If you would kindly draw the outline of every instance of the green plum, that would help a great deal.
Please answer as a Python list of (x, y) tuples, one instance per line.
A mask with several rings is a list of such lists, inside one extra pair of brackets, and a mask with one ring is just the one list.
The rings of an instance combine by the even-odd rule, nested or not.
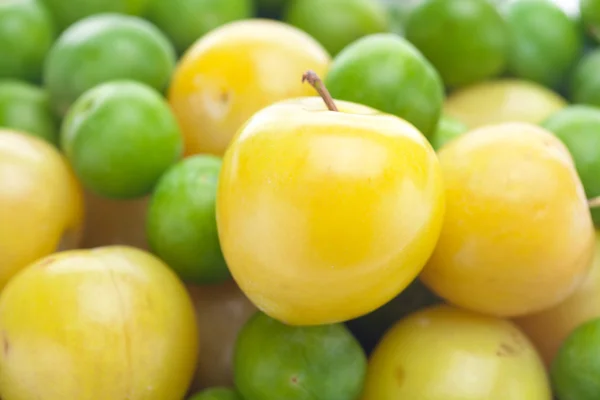
[(55, 38), (55, 28), (50, 15), (44, 5), (38, 0), (5, 0), (0, 2), (0, 78), (12, 78), (38, 82), (41, 77), (44, 60)]
[(573, 73), (570, 84), (570, 97), (573, 102), (577, 104), (585, 104), (600, 107), (600, 73), (600, 49), (591, 51), (580, 60)]
[[(543, 122), (542, 126), (552, 132), (565, 144), (572, 156), (578, 173), (588, 198), (600, 196), (600, 152), (600, 108), (584, 105), (571, 105), (555, 113)], [(600, 208), (591, 208), (592, 216), (596, 226), (600, 228)]]
[(69, 111), (61, 127), (60, 142), (61, 147), (84, 186), (99, 196), (118, 199), (138, 198), (150, 193), (164, 172), (181, 158), (183, 153), (183, 138), (176, 121), (165, 99), (154, 89), (144, 84), (133, 81), (111, 81), (94, 87), (82, 95)]
[(448, 142), (456, 138), (464, 133), (468, 130), (467, 126), (458, 120), (452, 117), (443, 114), (439, 121), (437, 128), (433, 134), (430, 138), (430, 142), (435, 150), (438, 151), (444, 145)]
[(580, 9), (581, 19), (584, 26), (586, 30), (592, 38), (596, 40), (596, 42), (600, 42), (600, 0), (580, 0)]
[(174, 44), (178, 52), (182, 54), (198, 39), (208, 32), (226, 23), (251, 17), (254, 13), (252, 0), (151, 0), (145, 16), (165, 33)]
[(160, 179), (153, 192), (149, 206), (147, 221), (147, 235), (151, 250), (173, 268), (184, 281), (196, 284), (211, 284), (220, 283), (230, 278), (230, 274), (221, 251), (218, 237), (215, 213), (215, 207), (218, 177), (221, 165), (221, 158), (209, 155), (196, 155), (185, 158), (170, 168)]
[(509, 31), (506, 23), (495, 6), (487, 0), (424, 0), (410, 11), (406, 24), (406, 36), (431, 62), (439, 72), (447, 87), (456, 88), (501, 75), (505, 70), (507, 64), (509, 49)]
[(259, 311), (249, 319), (240, 332), (234, 351), (234, 378), (236, 387), (245, 400), (356, 400), (361, 393), (366, 375), (367, 363), (366, 355), (358, 342), (343, 324), (335, 324), (305, 327), (286, 325)]
[(426, 136), (433, 133), (440, 117), (444, 98), (443, 84), (436, 70), (411, 43), (396, 34), (385, 33), (369, 35), (355, 42), (342, 51), (333, 61), (325, 80), (325, 84), (334, 98), (363, 104), (387, 113), (401, 117), (411, 123)]
[(151, 86), (157, 90), (163, 91), (170, 79), (176, 61), (175, 50), (170, 42), (159, 29), (150, 23), (138, 17), (114, 14), (99, 14), (81, 20), (70, 27), (59, 37), (50, 50), (44, 69), (44, 81), (56, 110), (60, 115), (64, 115), (73, 102), (85, 91), (101, 83), (112, 80), (125, 79), (136, 80)]
[(558, 87), (569, 73), (583, 51), (583, 38), (580, 34), (577, 23), (572, 19), (558, 6), (550, 0), (522, 0), (507, 2), (501, 9), (509, 26), (511, 44), (508, 59), (508, 72), (517, 77), (539, 83), (552, 88)]
[(41, 0), (46, 4), (58, 26), (61, 31), (80, 20), (93, 15), (104, 13), (114, 13), (134, 15), (141, 15), (146, 7), (148, 0)]
[(322, 44), (333, 57), (354, 41), (370, 34), (387, 32), (389, 28), (388, 14), (383, 4), (373, 0), (293, 0), (285, 11), (284, 21), (305, 31)]
[(192, 396), (187, 400), (244, 400), (240, 396), (234, 389), (223, 387), (217, 387), (213, 388), (206, 389)]
[(39, 137), (54, 145), (58, 145), (59, 120), (53, 113), (47, 93), (41, 88), (32, 84), (22, 81), (9, 79), (7, 80), (0, 80), (0, 127), (10, 128)]

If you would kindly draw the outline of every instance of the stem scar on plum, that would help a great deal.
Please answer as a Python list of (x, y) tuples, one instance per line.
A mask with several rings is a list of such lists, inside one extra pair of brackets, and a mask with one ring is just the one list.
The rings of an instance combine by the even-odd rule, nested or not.
[(311, 70), (309, 70), (303, 74), (302, 78), (302, 82), (308, 82), (317, 92), (321, 97), (327, 106), (330, 111), (339, 111), (337, 108), (331, 95), (322, 81), (316, 73)]

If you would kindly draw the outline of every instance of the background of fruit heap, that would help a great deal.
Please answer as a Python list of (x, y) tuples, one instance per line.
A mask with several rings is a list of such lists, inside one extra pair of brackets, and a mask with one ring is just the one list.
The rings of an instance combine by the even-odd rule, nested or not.
[[(0, 2), (0, 394), (3, 400), (89, 399), (176, 400), (203, 390), (194, 399), (248, 400), (527, 399), (600, 399), (600, 260), (592, 221), (600, 224), (600, 212), (584, 201), (600, 194), (600, 1), (482, 0), (6, 0)], [(302, 96), (316, 96), (315, 89), (300, 79), (308, 69), (320, 75), (337, 103), (352, 109), (345, 101), (361, 104), (409, 121), (432, 146), (414, 139), (413, 150), (427, 155), (436, 167), (418, 166), (434, 177), (441, 172), (446, 185), (445, 201), (435, 198), (422, 244), (413, 260), (392, 267), (406, 283), (381, 282), (382, 294), (395, 290), (392, 301), (362, 281), (345, 280), (331, 291), (348, 294), (346, 309), (334, 309), (318, 283), (328, 272), (307, 268), (301, 277), (284, 272), (265, 275), (237, 261), (235, 221), (225, 231), (214, 218), (219, 200), (234, 213), (237, 202), (216, 194), (224, 155), (234, 136), (258, 110), (277, 118), (273, 103)], [(277, 287), (290, 293), (323, 296), (307, 300), (323, 307), (313, 315), (284, 295), (278, 304)], [(278, 159), (275, 146), (256, 149), (249, 161)], [(305, 114), (311, 127), (336, 130), (317, 114)], [(460, 260), (451, 250), (471, 238), (479, 239)], [(342, 240), (329, 246), (332, 252), (354, 254)], [(275, 128), (283, 132), (294, 130), (281, 115)], [(225, 238), (231, 251), (224, 256), (220, 244)], [(427, 250), (426, 242), (439, 237), (436, 248)], [(354, 201), (344, 195), (334, 201)]]

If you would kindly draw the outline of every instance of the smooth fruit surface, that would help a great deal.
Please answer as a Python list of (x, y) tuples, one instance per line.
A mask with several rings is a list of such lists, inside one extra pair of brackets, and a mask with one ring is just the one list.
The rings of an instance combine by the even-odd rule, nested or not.
[(410, 283), (420, 271), (435, 245), (443, 217), (444, 204), (441, 176), (436, 155), (424, 136), (406, 121), (361, 105), (340, 101), (335, 102), (342, 112), (329, 112), (319, 97), (280, 102), (257, 113), (236, 136), (224, 157), (217, 194), (217, 223), (222, 250), (232, 275), (249, 298), (269, 315), (289, 324), (309, 325), (344, 321), (370, 312), (392, 299)]
[(55, 148), (43, 140), (33, 136), (0, 128), (0, 222), (0, 288), (2, 288), (13, 275), (30, 263), (59, 249), (75, 248), (79, 243), (83, 212), (83, 203), (81, 189), (72, 171), (66, 161)]
[(412, 9), (406, 22), (406, 37), (429, 59), (439, 72), (445, 84), (451, 87), (463, 86), (500, 75), (506, 67), (509, 42), (508, 30), (502, 17), (493, 5), (486, 0), (424, 0)]
[(502, 10), (508, 24), (511, 42), (508, 60), (508, 72), (519, 78), (536, 82), (549, 87), (558, 87), (563, 81), (581, 54), (583, 46), (583, 40), (575, 20), (571, 18), (556, 4), (552, 1), (544, 0), (520, 0), (507, 2)]
[(187, 158), (172, 167), (163, 174), (153, 191), (146, 222), (149, 242), (154, 252), (179, 274), (181, 278), (190, 283), (203, 284), (219, 283), (231, 278), (221, 250), (218, 237), (215, 210), (218, 177), (221, 166), (221, 159), (215, 156), (203, 155), (196, 155)]
[(4, 0), (0, 4), (0, 78), (21, 79), (31, 81), (37, 81), (41, 76), (44, 59), (52, 44), (55, 34), (53, 23), (47, 10), (39, 0)]
[(307, 327), (292, 327), (273, 319), (258, 311), (246, 324), (239, 334), (234, 353), (235, 381), (236, 386), (245, 400), (277, 400), (281, 399), (296, 400), (321, 399), (336, 400), (353, 400), (358, 398), (362, 389), (367, 366), (367, 359), (360, 345), (343, 324), (326, 325)]
[[(600, 173), (600, 109), (592, 106), (580, 105), (572, 105), (555, 113), (543, 122), (542, 126), (552, 132), (565, 144), (574, 160), (578, 174), (583, 184), (588, 199), (600, 196), (600, 183), (597, 178)], [(600, 226), (600, 209), (592, 208), (591, 212), (596, 226)]]
[(584, 280), (590, 268), (595, 246), (594, 227), (583, 188), (568, 150), (552, 133), (535, 125), (522, 123), (505, 123), (481, 128), (467, 132), (442, 148), (438, 153), (445, 188), (446, 212), (443, 229), (435, 250), (421, 274), (421, 280), (439, 296), (458, 306), (487, 314), (508, 317), (517, 316), (540, 311), (564, 301)]
[(132, 400), (180, 400), (185, 394), (193, 373), (197, 358), (197, 328), (192, 305), (183, 285), (164, 263), (146, 252), (133, 248), (116, 246), (85, 250), (74, 250), (53, 254), (30, 265), (6, 286), (0, 297), (0, 324), (4, 346), (0, 356), (0, 389), (4, 400), (38, 399), (43, 400), (84, 399), (111, 400), (128, 398)]
[(378, 33), (387, 32), (389, 23), (388, 14), (382, 4), (377, 1), (367, 0), (294, 0), (289, 3), (284, 16), (284, 21), (305, 31), (321, 43), (331, 55), (336, 55), (351, 43), (367, 35)]
[(201, 352), (191, 390), (197, 391), (215, 386), (232, 386), (234, 382), (233, 369), (233, 357), (235, 344), (238, 334), (247, 321), (257, 312), (256, 308), (245, 296), (233, 281), (228, 281), (222, 284), (212, 285), (187, 285), (188, 291), (194, 304), (198, 326), (203, 327), (211, 327), (200, 332), (199, 339)]
[(213, 388), (207, 389), (203, 391), (192, 396), (189, 400), (243, 400), (240, 396), (234, 389), (217, 387), (219, 388)]
[(276, 21), (256, 20), (231, 22), (210, 32), (194, 44), (182, 58), (175, 72), (169, 91), (169, 100), (185, 137), (185, 155), (207, 153), (222, 156), (234, 134), (255, 112), (277, 101), (302, 96), (312, 95), (314, 91), (310, 86), (302, 83), (300, 78), (304, 72), (310, 69), (323, 76), (329, 67), (330, 57), (320, 44), (310, 36), (298, 29)]
[(409, 399), (444, 400), (552, 400), (549, 383), (542, 363), (530, 342), (515, 325), (508, 321), (478, 314), (444, 305), (438, 305), (416, 312), (399, 321), (383, 338), (369, 361), (368, 374), (362, 400), (388, 400)]
[(93, 15), (104, 13), (114, 13), (134, 15), (138, 15), (142, 14), (146, 7), (149, 0), (77, 0), (76, 6), (71, 0), (41, 0), (47, 7), (50, 11), (60, 30), (63, 30), (80, 20)]
[(444, 146), (448, 142), (468, 131), (467, 126), (460, 121), (452, 117), (446, 115), (442, 115), (439, 121), (436, 129), (429, 140), (436, 152)]
[(404, 119), (411, 123), (425, 135), (430, 135), (434, 131), (440, 117), (444, 96), (444, 87), (438, 73), (433, 67), (412, 44), (395, 34), (374, 34), (361, 39), (350, 45), (335, 58), (325, 79), (325, 84), (334, 98), (363, 104)]
[(171, 39), (179, 53), (183, 53), (198, 39), (210, 31), (226, 23), (252, 17), (254, 12), (252, 0), (149, 0), (149, 5), (145, 15), (152, 22), (164, 32)]
[(583, 284), (579, 286), (575, 293), (556, 306), (542, 311), (515, 319), (515, 321), (528, 336), (535, 345), (547, 366), (550, 366), (558, 350), (563, 342), (579, 325), (596, 318), (600, 318), (600, 236), (597, 231), (595, 253), (592, 267)]
[(183, 139), (176, 122), (165, 99), (151, 87), (135, 81), (113, 81), (96, 86), (83, 94), (69, 111), (61, 128), (61, 147), (84, 186), (96, 194), (110, 198), (136, 198), (149, 194), (164, 172), (181, 158), (183, 147)]
[(98, 14), (86, 18), (69, 27), (57, 40), (53, 45), (46, 60), (44, 70), (44, 82), (48, 90), (57, 113), (64, 114), (75, 100), (86, 91), (99, 84), (113, 80), (130, 79), (144, 83), (160, 91), (164, 89), (170, 78), (175, 62), (175, 51), (168, 39), (156, 27), (140, 18), (126, 15), (112, 14)]
[(520, 122), (538, 124), (542, 122), (552, 114), (567, 106), (567, 101), (554, 92), (538, 84), (528, 81), (507, 78), (478, 83), (453, 92), (447, 99), (444, 106), (444, 113), (460, 121), (472, 129), (487, 125), (508, 122)]
[(570, 90), (570, 96), (573, 103), (590, 105), (600, 107), (600, 77), (597, 72), (600, 70), (600, 50), (594, 50), (581, 58), (573, 73)]
[(596, 318), (578, 327), (563, 343), (552, 366), (551, 373), (552, 382), (558, 398), (562, 400), (591, 400), (596, 399), (600, 390), (600, 382), (597, 377), (600, 373), (599, 351), (600, 347), (600, 318)]
[(5, 80), (0, 80), (0, 127), (16, 130), (34, 135), (42, 138), (52, 144), (58, 145), (58, 138), (59, 122), (53, 113), (47, 93), (43, 89), (23, 81), (9, 79)]

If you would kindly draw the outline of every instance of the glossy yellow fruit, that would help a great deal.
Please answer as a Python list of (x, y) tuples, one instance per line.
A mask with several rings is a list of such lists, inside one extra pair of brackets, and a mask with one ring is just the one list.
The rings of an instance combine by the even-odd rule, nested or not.
[(199, 326), (206, 327), (200, 334), (199, 338), (202, 351), (195, 377), (191, 387), (193, 392), (211, 387), (220, 386), (233, 386), (233, 353), (238, 333), (247, 321), (258, 309), (250, 302), (233, 281), (229, 281), (223, 284), (206, 286), (188, 285), (188, 290), (194, 303)]
[(521, 122), (538, 124), (557, 111), (567, 106), (566, 100), (546, 87), (529, 81), (506, 78), (502, 79), (482, 82), (460, 89), (448, 96), (444, 106), (444, 114), (459, 120), (472, 129), (487, 125), (508, 122)]
[(435, 245), (443, 219), (444, 202), (441, 175), (436, 155), (424, 136), (406, 121), (357, 104), (336, 101), (340, 112), (328, 111), (319, 97), (282, 101), (257, 113), (235, 137), (223, 160), (217, 196), (217, 220), (222, 250), (233, 276), (249, 299), (270, 316), (288, 324), (309, 325), (343, 321), (371, 312), (393, 298), (417, 276)]
[(113, 199), (102, 197), (84, 189), (84, 196), (86, 208), (85, 213), (85, 221), (81, 248), (91, 248), (112, 245), (126, 245), (142, 249), (149, 250), (146, 232), (146, 219), (149, 200), (149, 196), (133, 199)]
[(254, 19), (229, 23), (212, 31), (198, 40), (186, 53), (176, 68), (168, 94), (168, 98), (185, 138), (185, 154), (209, 153), (221, 156), (236, 132), (255, 112), (279, 100), (314, 94), (312, 88), (302, 83), (300, 78), (306, 70), (311, 69), (324, 76), (331, 61), (330, 56), (318, 42), (303, 31), (278, 21)]
[(383, 338), (371, 356), (362, 400), (398, 400), (402, 399), (423, 400), (552, 400), (551, 389), (541, 360), (526, 336), (511, 322), (443, 305), (439, 305), (416, 312), (397, 323)]
[(129, 247), (114, 246), (88, 250), (73, 250), (48, 256), (29, 266), (10, 282), (0, 296), (0, 328), (2, 344), (0, 351), (0, 390), (3, 400), (61, 400), (70, 399), (117, 400), (182, 400), (192, 378), (198, 355), (198, 335), (193, 306), (184, 286), (167, 266), (155, 257), (141, 250)]
[(532, 314), (514, 320), (530, 338), (535, 345), (548, 367), (549, 367), (562, 343), (574, 329), (583, 323), (595, 318), (600, 318), (600, 234), (597, 231), (594, 261), (590, 272), (584, 282), (574, 293), (557, 306)]
[(565, 299), (581, 284), (589, 269), (594, 251), (594, 228), (583, 189), (572, 160), (565, 146), (551, 133), (534, 125), (523, 123), (506, 123), (481, 128), (468, 132), (445, 146), (438, 152), (445, 185), (446, 215), (442, 232), (434, 253), (422, 273), (421, 278), (433, 291), (450, 302), (465, 308), (493, 315), (511, 317), (539, 311), (557, 304)]
[(57, 250), (74, 248), (79, 244), (83, 214), (82, 191), (69, 165), (55, 147), (34, 136), (0, 128), (0, 290), (15, 273), (30, 263)]

